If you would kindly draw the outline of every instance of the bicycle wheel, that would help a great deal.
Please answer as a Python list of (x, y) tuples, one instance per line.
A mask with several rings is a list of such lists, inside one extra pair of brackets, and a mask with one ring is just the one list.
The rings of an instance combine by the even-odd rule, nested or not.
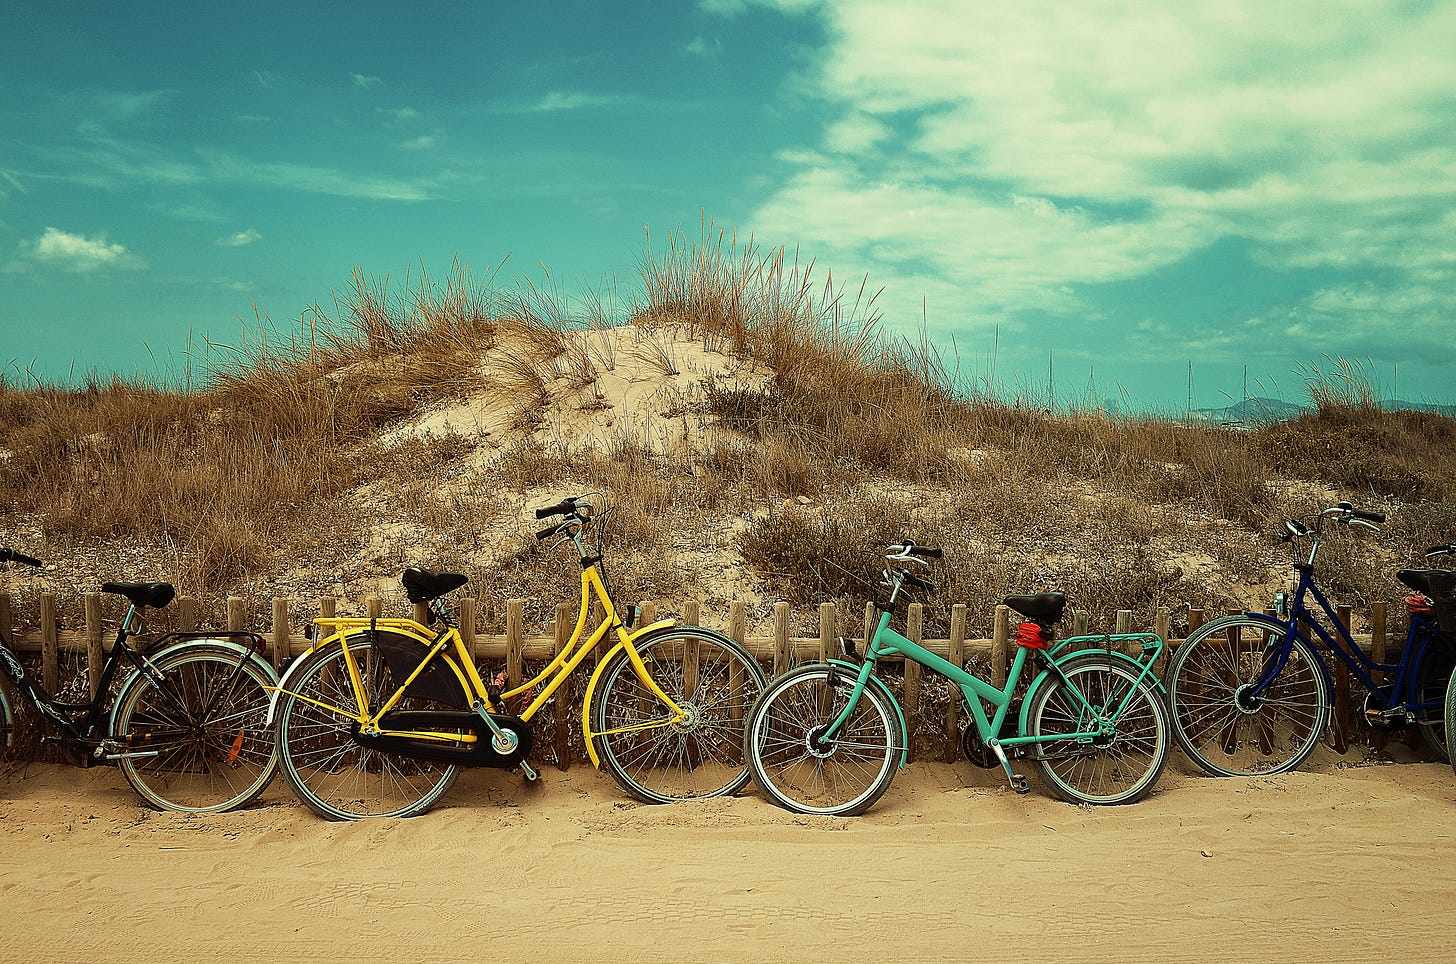
[[(275, 732), (285, 777), (300, 800), (320, 815), (333, 820), (350, 820), (368, 817), (408, 817), (424, 812), (445, 794), (459, 773), (456, 765), (404, 756), (367, 747), (355, 739), (359, 703), (352, 688), (343, 647), (347, 645), (363, 683), (366, 706), (378, 707), (395, 692), (405, 677), (396, 678), (388, 661), (364, 634), (314, 652), (288, 681), (275, 713)], [(397, 707), (401, 710), (462, 709), (470, 704), (463, 691), (449, 702), (426, 697), (405, 697)]]
[(1425, 643), (1414, 689), (1413, 702), (1420, 707), (1435, 704), (1438, 708), (1434, 710), (1421, 710), (1417, 722), (1424, 741), (1442, 761), (1451, 761), (1447, 738), (1448, 729), (1445, 698), (1456, 661), (1456, 652), (1439, 631), (1433, 629), (1424, 637)]
[(1101, 654), (1071, 657), (1060, 665), (1066, 680), (1050, 675), (1033, 695), (1028, 708), (1028, 736), (1084, 733), (1097, 728), (1086, 705), (1109, 712), (1128, 700), (1110, 735), (1084, 742), (1074, 739), (1035, 744), (1035, 761), (1044, 781), (1061, 797), (1071, 802), (1109, 805), (1133, 803), (1151, 791), (1166, 765), (1170, 744), (1170, 728), (1167, 711), (1157, 690), (1132, 667)]
[(905, 749), (897, 712), (887, 692), (872, 684), (863, 689), (860, 699), (830, 746), (821, 745), (815, 740), (844, 709), (855, 682), (845, 671), (818, 663), (793, 670), (773, 681), (752, 710), (744, 734), (745, 749), (754, 778), (771, 799), (785, 808), (800, 813), (851, 816), (863, 813), (887, 791)]
[[(1454, 673), (1448, 685), (1445, 701), (1445, 732), (1449, 741), (1451, 734), (1456, 733), (1456, 673)], [(1448, 753), (1452, 761), (1453, 770), (1456, 770), (1456, 753), (1450, 753), (1448, 744)]]
[[(1301, 639), (1286, 640), (1283, 630), (1249, 616), (1230, 616), (1209, 622), (1177, 648), (1165, 680), (1175, 737), (1189, 758), (1214, 776), (1242, 776), (1284, 772), (1295, 768), (1312, 752), (1329, 722), (1330, 704), (1326, 675), (1316, 656)], [(1248, 693), (1269, 661), (1277, 659), (1287, 645), (1288, 657), (1281, 672), (1257, 698)]]
[(761, 667), (741, 645), (721, 634), (700, 627), (680, 626), (656, 631), (634, 642), (655, 683), (688, 715), (682, 723), (666, 724), (668, 709), (639, 678), (626, 651), (619, 651), (603, 669), (590, 713), (601, 763), (627, 792), (648, 803), (663, 803), (731, 794), (742, 788), (750, 778), (743, 756), (742, 723), (767, 681)]
[(119, 693), (111, 718), (111, 734), (129, 755), (116, 761), (130, 786), (148, 803), (160, 809), (192, 813), (222, 812), (246, 806), (266, 788), (276, 772), (277, 754), (267, 720), (270, 691), (279, 681), (271, 666), (252, 654), (242, 654), (232, 649), (199, 645), (179, 648), (152, 660), (161, 680), (147, 673), (135, 673)]
[(20, 738), (19, 734), (20, 724), (18, 713), (19, 702), (8, 679), (0, 675), (0, 767), (10, 764), (17, 755), (16, 751)]

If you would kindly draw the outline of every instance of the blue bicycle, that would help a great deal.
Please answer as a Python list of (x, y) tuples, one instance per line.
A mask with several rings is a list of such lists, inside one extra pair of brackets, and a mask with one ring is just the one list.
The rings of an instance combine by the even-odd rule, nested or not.
[[(1396, 664), (1377, 663), (1359, 648), (1315, 581), (1315, 565), (1325, 520), (1377, 530), (1386, 517), (1342, 502), (1318, 515), (1313, 530), (1298, 521), (1286, 521), (1280, 536), (1283, 541), (1310, 540), (1308, 560), (1292, 564), (1297, 583), (1292, 596), (1276, 595), (1274, 616), (1252, 611), (1213, 620), (1201, 627), (1177, 648), (1165, 677), (1175, 736), (1187, 756), (1210, 774), (1225, 776), (1277, 773), (1295, 769), (1314, 749), (1330, 721), (1332, 680), (1321, 650), (1333, 653), (1368, 691), (1363, 707), (1366, 720), (1378, 729), (1418, 726), (1430, 746), (1446, 758), (1446, 695), (1456, 658), (1456, 635), (1437, 624), (1435, 600), (1449, 599), (1454, 573), (1436, 569), (1405, 569), (1396, 576), (1422, 596), (1412, 598), (1408, 636)], [(1452, 554), (1452, 545), (1429, 549), (1428, 559)], [(1389, 682), (1382, 685), (1374, 680), (1377, 673), (1387, 674)]]

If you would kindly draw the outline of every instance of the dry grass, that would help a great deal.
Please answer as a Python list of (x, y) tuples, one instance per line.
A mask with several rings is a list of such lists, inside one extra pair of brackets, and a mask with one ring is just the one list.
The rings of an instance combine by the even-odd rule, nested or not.
[[(878, 576), (878, 547), (903, 535), (947, 549), (930, 605), (931, 626), (944, 626), (951, 602), (970, 602), (973, 630), (985, 632), (991, 606), (1005, 593), (1060, 588), (1103, 623), (1119, 608), (1220, 608), (1263, 591), (1285, 561), (1271, 535), (1281, 516), (1306, 517), (1341, 497), (1391, 514), (1383, 537), (1332, 541), (1324, 556), (1333, 587), (1362, 601), (1403, 595), (1392, 573), (1427, 545), (1456, 537), (1456, 419), (1380, 409), (1357, 366), (1308, 374), (1311, 414), (1246, 432), (1084, 410), (1052, 415), (1025, 397), (966, 396), (927, 343), (887, 337), (867, 286), (814, 281), (814, 264), (706, 228), (696, 243), (677, 233), (641, 259), (646, 298), (629, 315), (642, 328), (676, 326), (704, 344), (768, 364), (775, 375), (763, 390), (710, 387), (680, 402), (681, 413), (726, 427), (700, 448), (676, 457), (625, 429), (597, 451), (571, 453), (533, 430), (555, 383), (588, 393), (621, 360), (607, 337), (567, 338), (569, 330), (599, 331), (610, 312), (593, 298), (574, 308), (546, 286), (495, 294), (457, 263), (440, 283), (426, 277), (397, 293), (387, 280), (356, 273), (330, 310), (310, 311), (306, 327), (285, 337), (271, 330), (228, 353), (200, 391), (169, 390), (116, 380), (73, 387), (0, 388), (0, 531), (37, 523), (44, 545), (20, 547), (59, 558), (88, 545), (135, 548), (101, 557), (134, 560), (134, 571), (95, 573), (96, 577), (168, 578), (194, 594), (325, 593), (414, 564), (457, 567), (471, 574), (489, 625), (495, 598), (526, 596), (534, 620), (577, 596), (575, 563), (547, 555), (522, 528), (523, 507), (570, 491), (603, 490), (616, 505), (609, 558), (615, 583), (630, 599), (705, 594), (741, 558), (762, 598), (862, 600), (873, 593), (855, 578)], [(517, 437), (489, 462), (474, 457), (481, 440), (461, 435), (384, 444), (382, 431), (443, 401), (469, 396), (487, 378), (514, 399)], [(681, 368), (672, 352), (650, 342), (634, 350), (664, 375)]]

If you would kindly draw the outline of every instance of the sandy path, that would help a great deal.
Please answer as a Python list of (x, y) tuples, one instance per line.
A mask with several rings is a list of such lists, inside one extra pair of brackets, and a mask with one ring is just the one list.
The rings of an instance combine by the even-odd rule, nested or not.
[[(1409, 960), (1456, 958), (1455, 779), (1449, 766), (1427, 763), (1347, 767), (1331, 756), (1298, 774), (1247, 781), (1204, 779), (1176, 763), (1155, 795), (1135, 807), (1093, 810), (1056, 802), (1033, 780), (1033, 793), (1019, 798), (970, 765), (914, 764), (868, 816), (847, 820), (796, 817), (752, 796), (669, 807), (638, 806), (590, 768), (546, 772), (536, 787), (499, 773), (468, 773), (435, 811), (414, 820), (329, 824), (297, 804), (280, 778), (254, 810), (194, 819), (142, 809), (116, 771), (33, 767), (25, 780), (0, 787), (0, 906), (9, 924), (0, 959), (33, 961), (432, 960), (643, 960), (649, 955), (692, 960), (929, 959), (1040, 960), (1372, 960), (1395, 952)], [(1054, 907), (998, 913), (990, 905), (1020, 898), (1057, 902)]]

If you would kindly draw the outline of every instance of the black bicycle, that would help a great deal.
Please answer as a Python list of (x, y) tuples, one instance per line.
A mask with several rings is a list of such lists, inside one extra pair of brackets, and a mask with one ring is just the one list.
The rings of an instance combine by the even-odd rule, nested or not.
[[(116, 765), (132, 787), (147, 802), (162, 809), (194, 813), (220, 812), (246, 806), (268, 786), (278, 765), (275, 742), (266, 721), (271, 688), (278, 686), (277, 672), (260, 656), (265, 641), (253, 632), (171, 633), (157, 640), (150, 655), (143, 655), (129, 640), (142, 630), (144, 609), (168, 606), (175, 594), (172, 584), (107, 582), (101, 591), (122, 596), (130, 603), (103, 666), (96, 695), (86, 702), (65, 702), (52, 695), (25, 669), (9, 641), (0, 636), (0, 758), (10, 761), (32, 745), (27, 707), (50, 725), (34, 731), (41, 743), (58, 743), (76, 766)], [(39, 559), (0, 547), (0, 569), (8, 562), (40, 567)], [(115, 700), (107, 697), (118, 682)]]

